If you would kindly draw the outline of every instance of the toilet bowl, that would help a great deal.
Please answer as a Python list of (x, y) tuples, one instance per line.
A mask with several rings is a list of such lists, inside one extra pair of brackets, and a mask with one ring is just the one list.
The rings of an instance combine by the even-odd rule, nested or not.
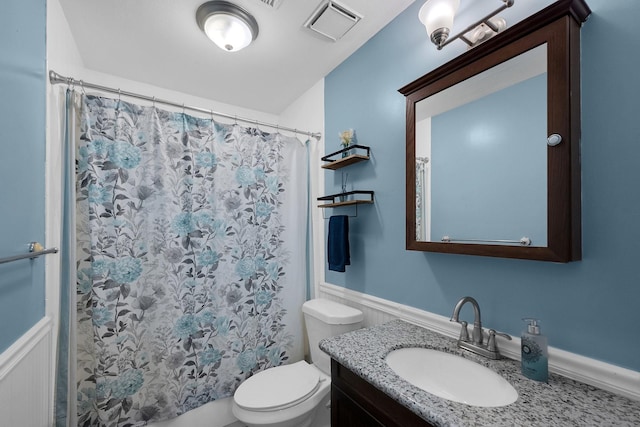
[(267, 369), (254, 375), (242, 383), (234, 394), (232, 412), (236, 418), (250, 427), (309, 427), (312, 423), (319, 407), (328, 403), (330, 396), (330, 358), (318, 348), (321, 339), (358, 329), (361, 325), (363, 315), (361, 311), (335, 302), (323, 299), (314, 299), (306, 302), (302, 307), (313, 365), (303, 361)]

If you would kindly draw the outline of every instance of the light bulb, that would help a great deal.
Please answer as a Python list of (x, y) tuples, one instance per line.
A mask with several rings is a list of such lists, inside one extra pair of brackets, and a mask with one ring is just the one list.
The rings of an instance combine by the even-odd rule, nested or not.
[(209, 16), (204, 25), (204, 31), (209, 38), (220, 48), (227, 51), (238, 51), (249, 45), (252, 40), (252, 34), (250, 28), (244, 21), (233, 15), (224, 13), (217, 13)]
[(446, 41), (452, 28), (455, 14), (459, 6), (460, 0), (427, 0), (421, 8), (419, 12), (419, 20), (425, 25), (427, 32), (433, 43), (439, 46)]

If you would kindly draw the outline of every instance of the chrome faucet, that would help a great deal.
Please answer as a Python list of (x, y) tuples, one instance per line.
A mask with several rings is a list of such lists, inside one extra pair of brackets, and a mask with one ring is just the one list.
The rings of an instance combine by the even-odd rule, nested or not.
[[(489, 329), (487, 333), (488, 337), (486, 346), (483, 342), (484, 340), (484, 333), (482, 328), (480, 308), (476, 300), (470, 296), (466, 296), (459, 300), (455, 307), (450, 321), (460, 323), (462, 327), (459, 338), (457, 343), (458, 347), (462, 348), (492, 359), (497, 359), (501, 358), (497, 345), (496, 338), (496, 334), (510, 340), (512, 339), (509, 335), (497, 332), (493, 329)], [(472, 304), (474, 311), (474, 327), (472, 333), (472, 341), (469, 340), (469, 334), (467, 328), (467, 321), (459, 321), (459, 313), (461, 309), (467, 302)]]
[(474, 328), (472, 334), (474, 344), (482, 345), (483, 339), (481, 319), (481, 315), (479, 306), (476, 300), (470, 296), (466, 296), (459, 300), (454, 309), (454, 311), (450, 321), (461, 323), (465, 331), (461, 331), (461, 335), (465, 334), (468, 338), (468, 332), (466, 332), (466, 322), (463, 323), (459, 321), (459, 313), (463, 305), (468, 302), (472, 304), (474, 311)]

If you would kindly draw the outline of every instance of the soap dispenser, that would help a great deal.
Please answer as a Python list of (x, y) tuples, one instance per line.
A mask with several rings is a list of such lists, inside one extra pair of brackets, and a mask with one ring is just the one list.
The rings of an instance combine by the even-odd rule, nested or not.
[(521, 338), (521, 369), (524, 376), (531, 379), (543, 382), (548, 382), (548, 346), (547, 337), (540, 333), (539, 320), (531, 318), (525, 318), (522, 320), (528, 323), (527, 327), (523, 332)]

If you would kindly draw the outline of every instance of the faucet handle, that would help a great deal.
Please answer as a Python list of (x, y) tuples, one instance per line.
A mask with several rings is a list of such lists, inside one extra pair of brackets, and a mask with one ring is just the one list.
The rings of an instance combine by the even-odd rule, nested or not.
[(461, 327), (459, 339), (459, 341), (469, 341), (469, 336), (467, 327), (468, 323), (469, 322), (464, 321), (460, 321)]
[(489, 329), (488, 332), (487, 350), (491, 351), (492, 352), (498, 353), (498, 349), (496, 339), (496, 335), (498, 335), (509, 340), (511, 340), (512, 339), (510, 335), (504, 333), (498, 332), (497, 332), (493, 329)]

